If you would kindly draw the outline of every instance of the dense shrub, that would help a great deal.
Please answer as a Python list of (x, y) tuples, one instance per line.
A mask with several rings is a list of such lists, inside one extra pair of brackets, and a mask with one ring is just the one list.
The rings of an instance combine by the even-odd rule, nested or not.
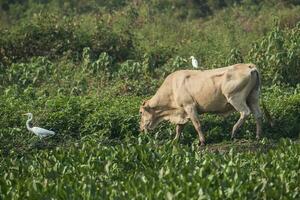
[(249, 53), (249, 57), (261, 70), (264, 79), (266, 83), (288, 83), (294, 85), (299, 84), (300, 76), (298, 72), (300, 69), (300, 45), (299, 47), (300, 39), (300, 22), (296, 27), (290, 30), (282, 30), (277, 26), (266, 36), (259, 43), (255, 43), (253, 47)]
[(52, 57), (57, 55), (61, 55), (64, 51), (73, 50), (80, 46), (80, 41), (77, 42), (74, 32), (74, 26), (71, 22), (66, 20), (60, 21), (55, 15), (51, 14), (44, 14), (36, 17), (35, 20), (25, 23), (15, 28), (15, 30), (2, 30), (0, 42), (1, 50), (0, 60), (3, 62), (7, 61), (12, 61), (20, 59), (25, 59), (29, 58), (33, 56), (48, 56)]
[(138, 124), (139, 118), (139, 114), (138, 110), (141, 102), (141, 98), (137, 97), (125, 97), (121, 98), (116, 98), (112, 101), (111, 99), (99, 99), (97, 105), (93, 108), (93, 112), (91, 112), (84, 122), (84, 126), (81, 130), (83, 135), (100, 132), (103, 136), (110, 138), (123, 138), (127, 135), (137, 135), (139, 131), (139, 122)]
[(10, 66), (6, 71), (6, 77), (4, 77), (6, 82), (5, 85), (10, 85), (15, 84), (19, 86), (20, 87), (25, 88), (30, 85), (30, 86), (34, 86), (36, 87), (43, 83), (45, 84), (46, 81), (49, 80), (55, 70), (52, 62), (51, 62), (44, 57), (39, 57), (37, 58), (33, 58), (27, 63), (15, 63)]
[[(58, 133), (56, 138), (79, 138), (90, 135), (96, 134), (104, 140), (116, 138), (121, 139), (130, 136), (135, 136), (139, 134), (139, 115), (138, 110), (143, 98), (131, 96), (115, 97), (108, 96), (104, 97), (91, 96), (87, 97), (73, 96), (69, 97), (65, 96), (51, 96), (53, 97), (42, 96), (38, 98), (32, 96), (31, 92), (27, 91), (14, 98), (15, 94), (8, 93), (1, 96), (0, 106), (1, 106), (0, 114), (2, 117), (0, 121), (3, 141), (7, 141), (15, 137), (16, 132), (21, 137), (27, 138), (34, 137), (25, 130), (26, 117), (20, 114), (27, 112), (33, 112), (35, 120), (42, 127), (50, 128)], [(264, 125), (264, 136), (272, 139), (283, 137), (298, 138), (300, 133), (299, 118), (299, 107), (300, 100), (299, 89), (285, 88), (281, 88), (277, 86), (265, 91), (263, 98), (275, 122), (275, 127), (271, 128), (265, 120)], [(215, 115), (202, 115), (200, 120), (209, 143), (213, 143), (229, 139), (232, 128), (238, 119), (238, 115), (236, 112), (225, 119)], [(158, 134), (158, 138), (168, 138), (170, 141), (174, 136), (174, 127), (167, 123), (161, 123), (163, 124), (149, 134)], [(249, 119), (238, 134), (238, 138), (255, 138), (255, 124), (253, 119)], [(197, 139), (195, 131), (191, 124), (188, 124), (184, 131), (183, 142), (190, 143)], [(22, 146), (22, 142), (18, 140), (17, 144)], [(170, 131), (172, 137), (166, 133)], [(2, 148), (6, 148), (5, 144)]]
[(275, 148), (264, 152), (263, 148), (268, 141), (256, 144), (254, 152), (240, 152), (233, 147), (228, 153), (223, 151), (212, 153), (204, 150), (200, 152), (190, 147), (170, 144), (162, 145), (152, 140), (146, 142), (142, 136), (136, 141), (125, 142), (116, 145), (98, 142), (96, 136), (84, 141), (74, 143), (68, 146), (60, 147), (45, 151), (33, 151), (29, 154), (25, 154), (18, 158), (14, 154), (1, 160), (0, 171), (0, 198), (5, 199), (31, 198), (38, 199), (44, 198), (83, 199), (130, 199), (134, 198), (147, 199), (170, 199), (174, 198), (185, 199), (211, 198), (216, 199), (284, 199), (299, 199), (299, 156), (300, 148), (298, 143), (287, 140), (281, 140)]
[[(295, 137), (295, 138), (300, 136), (300, 126), (299, 122), (300, 118), (299, 112), (300, 113), (300, 90), (299, 85), (295, 89), (291, 88), (282, 88), (277, 86), (273, 86), (267, 89), (266, 93), (265, 98), (268, 103), (268, 108), (269, 108), (274, 121), (275, 125), (274, 129), (276, 130), (277, 136), (282, 137)], [(269, 134), (272, 138), (274, 134), (270, 130)]]
[(74, 59), (80, 59), (83, 48), (90, 47), (93, 58), (95, 58), (102, 53), (106, 52), (118, 60), (123, 60), (132, 54), (133, 45), (130, 36), (126, 32), (120, 33), (114, 32), (112, 28), (101, 22), (101, 21), (95, 24), (95, 31), (89, 29), (86, 33), (82, 33), (81, 29), (74, 19), (67, 17), (61, 19), (52, 13), (47, 14), (38, 14), (30, 21), (8, 30), (4, 29), (0, 30), (1, 34), (0, 41), (0, 62), (7, 64), (22, 59), (27, 59), (34, 56), (45, 56), (53, 58), (58, 57), (62, 57), (63, 53), (68, 51), (72, 53)]

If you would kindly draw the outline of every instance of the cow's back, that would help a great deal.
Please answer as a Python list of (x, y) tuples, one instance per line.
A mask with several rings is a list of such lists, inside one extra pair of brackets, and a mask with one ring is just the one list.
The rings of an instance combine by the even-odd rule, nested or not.
[[(184, 70), (178, 71), (174, 73), (170, 76), (171, 83), (168, 84), (172, 86), (172, 93), (174, 97), (175, 105), (181, 107), (188, 104), (196, 104), (198, 108), (199, 112), (207, 112), (220, 113), (227, 112), (232, 110), (232, 106), (228, 102), (228, 98), (230, 98), (230, 95), (234, 95), (243, 90), (248, 85), (250, 91), (252, 86), (251, 83), (249, 84), (251, 76), (251, 71), (254, 66), (247, 64), (237, 64), (232, 66), (221, 68), (209, 70), (202, 71), (196, 70)], [(247, 90), (244, 94), (249, 93)]]

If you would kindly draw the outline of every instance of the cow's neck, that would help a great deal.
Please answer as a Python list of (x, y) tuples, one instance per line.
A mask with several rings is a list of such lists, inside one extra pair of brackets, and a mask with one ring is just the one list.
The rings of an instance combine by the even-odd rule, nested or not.
[(172, 99), (168, 98), (170, 97), (162, 96), (157, 94), (153, 96), (149, 101), (149, 106), (153, 108), (163, 108), (172, 107), (168, 104), (170, 104), (171, 101), (172, 103)]
[(182, 124), (186, 123), (188, 119), (185, 112), (183, 108), (182, 108), (170, 103), (174, 102), (174, 99), (166, 98), (166, 96), (162, 96), (165, 98), (158, 98), (156, 97), (149, 100), (149, 105), (155, 113), (155, 117), (157, 121), (156, 123), (158, 123), (164, 120), (166, 120), (176, 124)]
[(175, 110), (177, 109), (174, 108), (166, 107), (165, 106), (163, 110), (156, 111), (156, 116), (161, 118), (165, 118), (170, 116), (173, 115)]
[(175, 108), (170, 105), (169, 104), (170, 100), (166, 100), (166, 98), (161, 98), (154, 96), (149, 102), (150, 107), (154, 109), (155, 111), (155, 115), (160, 118), (164, 118), (164, 117), (172, 114), (176, 108)]

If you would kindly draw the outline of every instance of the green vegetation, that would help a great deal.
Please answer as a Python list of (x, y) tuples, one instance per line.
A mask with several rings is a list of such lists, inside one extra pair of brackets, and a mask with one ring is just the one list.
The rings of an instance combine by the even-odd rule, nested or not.
[[(297, 0), (264, 1), (246, 0), (161, 0), (136, 0), (91, 1), (71, 0), (30, 0), (22, 1), (0, 0), (0, 177), (0, 199), (211, 199), (300, 199), (300, 193), (300, 147), (299, 143), (300, 123), (300, 6)], [(198, 149), (196, 134), (191, 124), (186, 127), (179, 144), (172, 144), (174, 127), (166, 122), (147, 135), (139, 134), (139, 106), (143, 100), (153, 95), (166, 76), (175, 70), (191, 68), (191, 64), (185, 60), (192, 55), (201, 60), (201, 67), (207, 69), (225, 66), (239, 62), (251, 62), (257, 65), (263, 76), (263, 99), (275, 122), (275, 127), (271, 127), (264, 121), (264, 138), (260, 141), (254, 141), (254, 119), (248, 120), (239, 133), (237, 141), (230, 141), (230, 131), (239, 115), (233, 114), (225, 119), (219, 116), (205, 114), (201, 119), (208, 144), (204, 149)], [(25, 125), (26, 118), (20, 114), (31, 111), (38, 126), (54, 130), (57, 134), (53, 137), (40, 140), (26, 130)]]
[(262, 147), (268, 145), (268, 141), (264, 141), (255, 146), (255, 152), (247, 152), (241, 153), (233, 148), (228, 153), (220, 152), (211, 153), (206, 151), (200, 152), (186, 145), (175, 146), (171, 144), (160, 145), (158, 141), (151, 139), (147, 142), (145, 137), (133, 138), (129, 141), (123, 141), (118, 144), (105, 144), (96, 136), (91, 136), (64, 148), (60, 147), (45, 151), (35, 151), (30, 154), (23, 155), (21, 158), (15, 157), (8, 158), (1, 162), (1, 191), (0, 198), (5, 199), (48, 199), (52, 198), (63, 199), (89, 199), (93, 198), (110, 199), (191, 199), (222, 199), (226, 198), (243, 199), (297, 199), (299, 195), (299, 158), (300, 148), (299, 144), (287, 141), (281, 141), (276, 148), (265, 153)]

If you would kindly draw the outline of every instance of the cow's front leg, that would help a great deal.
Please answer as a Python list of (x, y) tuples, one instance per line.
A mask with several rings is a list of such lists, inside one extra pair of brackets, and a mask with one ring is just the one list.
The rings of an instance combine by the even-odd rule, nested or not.
[(193, 124), (194, 127), (198, 134), (199, 138), (199, 145), (203, 146), (205, 145), (205, 141), (204, 134), (203, 134), (201, 129), (201, 125), (198, 118), (198, 114), (195, 106), (187, 106), (186, 108), (185, 106), (185, 111), (186, 111)]
[(174, 141), (178, 141), (180, 138), (181, 133), (184, 127), (184, 124), (177, 124), (176, 127), (176, 135), (174, 139)]

